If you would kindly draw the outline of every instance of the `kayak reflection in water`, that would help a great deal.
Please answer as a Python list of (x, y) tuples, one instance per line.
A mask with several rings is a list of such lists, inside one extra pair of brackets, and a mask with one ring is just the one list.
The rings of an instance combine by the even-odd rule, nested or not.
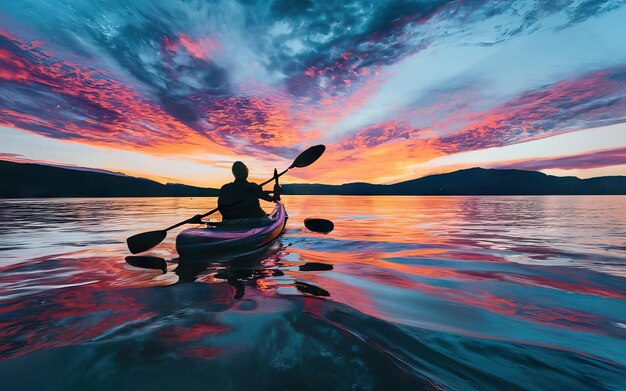
[[(185, 261), (179, 258), (166, 261), (163, 257), (151, 256), (126, 256), (125, 261), (132, 266), (147, 269), (160, 270), (164, 274), (172, 272), (178, 276), (178, 280), (171, 284), (173, 286), (197, 281), (199, 277), (208, 274), (213, 274), (212, 284), (222, 280), (234, 288), (233, 299), (242, 299), (246, 292), (246, 288), (251, 287), (257, 291), (262, 285), (266, 290), (281, 283), (283, 288), (290, 284), (301, 292), (312, 296), (325, 297), (331, 296), (329, 292), (321, 287), (314, 285), (302, 280), (303, 275), (291, 276), (276, 284), (268, 283), (259, 283), (259, 280), (271, 279), (286, 276), (285, 272), (294, 264), (285, 260), (285, 256), (289, 254), (287, 247), (277, 241), (271, 246), (260, 249), (250, 254), (234, 257), (226, 263), (216, 263), (210, 260), (201, 260)], [(316, 262), (308, 262), (298, 266), (299, 272), (332, 271), (334, 265)], [(174, 270), (168, 271), (167, 262), (174, 262), (178, 265)]]
[[(233, 182), (224, 185), (220, 190), (218, 201), (218, 207), (224, 221), (225, 220), (242, 219), (266, 217), (267, 213), (260, 207), (259, 198), (271, 202), (279, 201), (282, 188), (276, 180), (273, 191), (264, 191), (261, 186), (253, 182), (247, 180), (249, 171), (246, 165), (240, 161), (236, 161), (232, 167), (232, 172), (235, 178)], [(194, 218), (200, 220), (200, 215), (196, 215)]]

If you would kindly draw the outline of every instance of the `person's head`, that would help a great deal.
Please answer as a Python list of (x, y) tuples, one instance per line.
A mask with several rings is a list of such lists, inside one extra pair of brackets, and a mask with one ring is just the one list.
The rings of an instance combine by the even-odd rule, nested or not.
[(248, 169), (246, 165), (242, 162), (241, 161), (237, 161), (233, 164), (232, 168), (232, 172), (236, 180), (246, 180), (248, 176)]

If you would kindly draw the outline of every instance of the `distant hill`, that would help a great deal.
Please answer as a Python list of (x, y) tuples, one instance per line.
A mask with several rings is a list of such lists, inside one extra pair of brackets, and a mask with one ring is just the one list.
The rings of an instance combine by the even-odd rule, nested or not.
[(324, 194), (347, 195), (606, 195), (626, 195), (626, 176), (615, 176), (580, 179), (576, 177), (557, 177), (533, 171), (472, 168), (444, 174), (433, 175), (389, 185), (379, 185), (364, 183), (351, 183), (340, 185), (306, 184), (284, 185), (285, 194)]
[[(533, 171), (472, 168), (444, 174), (433, 175), (389, 185), (380, 185), (365, 183), (351, 183), (340, 185), (310, 184), (288, 184), (283, 186), (285, 194), (354, 195), (626, 195), (626, 176), (616, 176), (581, 179), (574, 177), (556, 177)], [(110, 173), (88, 171), (37, 164), (0, 161), (0, 198), (75, 197), (157, 197), (184, 196), (189, 197), (214, 196), (218, 195), (218, 189), (196, 187), (179, 184), (162, 184), (151, 180)]]
[(196, 187), (178, 184), (162, 184), (155, 181), (112, 173), (99, 172), (28, 163), (17, 163), (5, 161), (0, 161), (0, 198), (71, 197), (150, 197), (161, 196), (165, 197), (184, 196), (215, 196), (219, 193), (217, 189)]

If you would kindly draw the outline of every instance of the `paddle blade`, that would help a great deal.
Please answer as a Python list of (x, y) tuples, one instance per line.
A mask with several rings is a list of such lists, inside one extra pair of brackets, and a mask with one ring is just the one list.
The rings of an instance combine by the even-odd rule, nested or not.
[(146, 251), (162, 242), (166, 236), (167, 232), (163, 230), (158, 231), (152, 231), (139, 234), (131, 236), (127, 240), (127, 244), (129, 249), (132, 254), (140, 253)]
[(164, 275), (167, 271), (167, 265), (165, 259), (160, 257), (150, 256), (125, 256), (125, 261), (129, 264), (133, 266), (142, 268), (149, 269), (161, 270)]
[(317, 262), (308, 262), (303, 265), (300, 265), (299, 268), (300, 271), (322, 271), (333, 270), (333, 266), (334, 265)]
[(328, 233), (334, 230), (334, 223), (329, 220), (317, 218), (305, 218), (304, 223), (305, 227), (311, 231), (321, 233)]
[(330, 296), (330, 293), (324, 289), (317, 286), (300, 281), (296, 281), (294, 284), (296, 288), (300, 291), (304, 293), (310, 294), (315, 296), (319, 296), (326, 297)]
[(295, 168), (293, 167), (302, 168), (308, 166), (316, 161), (324, 152), (326, 148), (324, 145), (317, 145), (309, 148), (301, 153), (294, 161), (290, 168)]

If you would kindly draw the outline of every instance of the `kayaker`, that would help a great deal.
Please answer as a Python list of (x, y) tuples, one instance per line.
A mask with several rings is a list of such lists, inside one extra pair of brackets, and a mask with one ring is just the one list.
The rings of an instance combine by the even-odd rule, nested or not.
[[(233, 182), (223, 185), (220, 190), (218, 200), (218, 207), (223, 219), (227, 220), (266, 217), (267, 213), (260, 207), (259, 198), (271, 202), (279, 201), (282, 189), (277, 180), (273, 191), (265, 191), (258, 184), (248, 181), (248, 168), (242, 161), (236, 161), (232, 167), (232, 172), (235, 178)], [(199, 224), (203, 223), (201, 214), (196, 216), (188, 222)]]
[(268, 214), (260, 207), (259, 198), (271, 202), (280, 200), (280, 194), (282, 190), (279, 184), (275, 184), (273, 192), (263, 190), (261, 186), (247, 180), (249, 171), (246, 165), (240, 161), (236, 161), (232, 167), (232, 172), (235, 178), (233, 182), (224, 185), (220, 190), (218, 201), (218, 208), (224, 220), (264, 217)]

